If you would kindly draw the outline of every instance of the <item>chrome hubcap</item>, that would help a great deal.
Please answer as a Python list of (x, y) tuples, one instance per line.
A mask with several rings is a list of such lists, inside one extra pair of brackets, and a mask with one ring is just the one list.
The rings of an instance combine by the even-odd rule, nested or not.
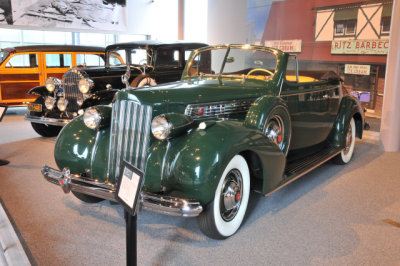
[(231, 221), (236, 215), (240, 207), (242, 199), (243, 187), (243, 183), (242, 176), (239, 170), (233, 168), (227, 175), (224, 181), (220, 197), (220, 214), (224, 221)]
[(346, 146), (344, 150), (344, 154), (346, 155), (349, 151), (352, 143), (353, 142), (352, 129), (351, 125), (350, 124), (349, 129), (346, 136)]
[(266, 127), (265, 132), (266, 136), (272, 141), (279, 146), (280, 149), (282, 150), (284, 146), (283, 140), (284, 134), (284, 129), (283, 122), (280, 116), (276, 115), (271, 118)]

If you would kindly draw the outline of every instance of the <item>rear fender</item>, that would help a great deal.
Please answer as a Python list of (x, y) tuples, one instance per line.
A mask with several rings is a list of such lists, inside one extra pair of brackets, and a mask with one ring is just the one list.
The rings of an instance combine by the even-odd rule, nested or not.
[(335, 147), (342, 148), (340, 147), (345, 147), (346, 143), (346, 135), (350, 122), (351, 118), (354, 118), (356, 123), (356, 136), (361, 139), (362, 138), (364, 123), (364, 117), (362, 108), (358, 101), (355, 97), (348, 95), (343, 97), (341, 102), (337, 116), (335, 121), (334, 126), (328, 138), (329, 142)]

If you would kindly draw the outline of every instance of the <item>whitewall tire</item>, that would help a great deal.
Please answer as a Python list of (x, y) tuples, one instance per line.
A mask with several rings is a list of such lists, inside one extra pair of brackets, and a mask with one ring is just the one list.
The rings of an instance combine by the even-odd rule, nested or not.
[(344, 149), (338, 155), (333, 158), (333, 162), (336, 164), (347, 164), (351, 159), (353, 155), (355, 146), (355, 141), (356, 135), (355, 137), (356, 132), (356, 128), (354, 118), (351, 118), (346, 136), (346, 145)]
[(217, 239), (224, 239), (231, 236), (238, 230), (241, 225), (247, 209), (250, 191), (250, 175), (248, 166), (246, 160), (240, 155), (236, 155), (231, 160), (226, 167), (221, 176), (217, 187), (215, 193), (213, 201), (207, 205), (205, 209), (198, 218), (199, 226), (203, 233), (212, 238)]

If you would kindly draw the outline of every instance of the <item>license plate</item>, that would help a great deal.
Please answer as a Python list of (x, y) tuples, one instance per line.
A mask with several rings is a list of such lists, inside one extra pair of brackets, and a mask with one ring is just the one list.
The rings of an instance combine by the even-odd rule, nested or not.
[(42, 105), (40, 104), (29, 104), (28, 107), (28, 111), (41, 112), (42, 112)]

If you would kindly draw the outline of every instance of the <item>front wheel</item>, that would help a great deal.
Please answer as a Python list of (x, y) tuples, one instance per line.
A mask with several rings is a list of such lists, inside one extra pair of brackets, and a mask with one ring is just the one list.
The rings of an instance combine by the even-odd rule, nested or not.
[(31, 122), (32, 128), (40, 135), (44, 137), (52, 137), (57, 136), (60, 131), (62, 128), (61, 126), (57, 126), (49, 125), (38, 123)]
[(348, 130), (346, 134), (346, 145), (344, 149), (336, 156), (332, 159), (333, 163), (341, 165), (346, 164), (350, 161), (352, 157), (354, 152), (355, 142), (355, 136), (356, 130), (354, 118), (352, 118), (349, 125)]
[(216, 189), (214, 199), (207, 205), (205, 209), (198, 217), (198, 224), (202, 232), (209, 237), (215, 239), (224, 239), (234, 234), (239, 228), (245, 215), (248, 203), (250, 191), (250, 178), (249, 169), (246, 160), (240, 155), (236, 155), (229, 162), (220, 178), (218, 185)]

